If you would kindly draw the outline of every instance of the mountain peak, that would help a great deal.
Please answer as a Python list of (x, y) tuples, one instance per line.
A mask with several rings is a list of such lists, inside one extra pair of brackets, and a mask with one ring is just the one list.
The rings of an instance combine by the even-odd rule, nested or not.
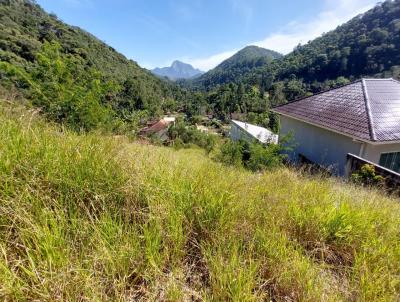
[(189, 64), (185, 63), (178, 60), (175, 60), (171, 65), (171, 67), (185, 66), (192, 66)]
[(230, 58), (225, 61), (231, 62), (244, 61), (248, 61), (262, 58), (270, 60), (276, 59), (282, 57), (282, 54), (272, 50), (253, 45), (250, 45), (245, 47), (239, 51)]
[(266, 65), (274, 60), (282, 58), (283, 55), (275, 51), (263, 48), (258, 46), (251, 45), (245, 47), (221, 63), (216, 67), (193, 81), (197, 85), (201, 86), (206, 84), (213, 87), (219, 84), (223, 84), (236, 81), (240, 78), (242, 74), (249, 70), (255, 69)]
[(178, 60), (174, 60), (176, 61), (173, 61), (170, 67), (156, 68), (152, 70), (153, 73), (159, 76), (163, 77), (167, 77), (171, 80), (186, 79), (193, 78), (205, 73), (198, 69), (195, 69), (192, 65), (182, 62)]

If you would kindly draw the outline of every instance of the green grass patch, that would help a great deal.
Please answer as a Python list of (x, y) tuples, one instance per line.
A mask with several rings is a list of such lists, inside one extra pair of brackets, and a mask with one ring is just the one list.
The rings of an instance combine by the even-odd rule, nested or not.
[(133, 144), (124, 139), (92, 133), (79, 135), (45, 123), (33, 113), (20, 108), (1, 105), (0, 118), (0, 299), (8, 301), (56, 300), (79, 301), (127, 301), (138, 300), (163, 301), (333, 301), (395, 301), (400, 299), (400, 206), (398, 201), (376, 191), (362, 188), (334, 179), (313, 177), (284, 168), (262, 173), (252, 173), (243, 169), (224, 166), (209, 159), (202, 150), (168, 148)]

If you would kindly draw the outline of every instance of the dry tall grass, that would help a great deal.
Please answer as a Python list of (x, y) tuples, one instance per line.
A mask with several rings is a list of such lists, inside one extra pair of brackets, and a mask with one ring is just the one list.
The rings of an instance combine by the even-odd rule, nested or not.
[(308, 176), (286, 169), (256, 174), (214, 163), (199, 150), (175, 150), (159, 147), (139, 145), (97, 134), (77, 135), (46, 124), (23, 110), (1, 106), (0, 123), (0, 299), (8, 301), (52, 301), (57, 300), (80, 301), (191, 301), (395, 301), (400, 299), (400, 206), (398, 202), (376, 192), (348, 185), (336, 180)]

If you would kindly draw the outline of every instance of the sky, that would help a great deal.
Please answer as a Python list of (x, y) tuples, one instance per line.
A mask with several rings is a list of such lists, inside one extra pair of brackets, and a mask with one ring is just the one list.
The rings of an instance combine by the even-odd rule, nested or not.
[(48, 12), (54, 13), (66, 23), (80, 27), (91, 33), (143, 67), (150, 69), (157, 67), (169, 66), (174, 60), (180, 60), (204, 71), (211, 69), (244, 47), (250, 45), (255, 45), (287, 54), (299, 43), (304, 44), (313, 39), (373, 7), (379, 1), (373, 0), (204, 0), (36, 0)]

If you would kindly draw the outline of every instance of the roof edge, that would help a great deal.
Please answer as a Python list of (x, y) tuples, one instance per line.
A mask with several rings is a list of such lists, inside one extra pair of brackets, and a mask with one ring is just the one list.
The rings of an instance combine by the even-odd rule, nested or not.
[(365, 80), (378, 80), (385, 81), (390, 80), (395, 82), (400, 83), (400, 81), (392, 77), (390, 78), (371, 78), (361, 77), (361, 78), (339, 86), (324, 90), (321, 91), (313, 94), (309, 96), (305, 96), (292, 100), (294, 101), (287, 102), (289, 103), (279, 105), (272, 108), (270, 109), (274, 109), (279, 108), (292, 103), (297, 102), (310, 97), (328, 92), (334, 90), (342, 88), (356, 83), (361, 82), (364, 87), (364, 84), (363, 84)]
[(370, 137), (372, 141), (376, 141), (376, 137), (373, 124), (372, 115), (369, 102), (370, 103), (367, 86), (365, 80), (366, 82), (366, 79), (362, 79), (362, 89), (363, 91), (365, 104), (368, 121), (368, 125), (370, 134)]
[(247, 131), (247, 129), (243, 127), (239, 124), (238, 125), (238, 121), (240, 123), (249, 124), (247, 125), (258, 127), (263, 129), (270, 133), (272, 135), (276, 135), (273, 131), (267, 128), (253, 124), (246, 122), (236, 120), (232, 119), (231, 118), (231, 122), (235, 123), (234, 124)]
[(356, 136), (350, 134), (342, 131), (331, 128), (327, 126), (321, 125), (308, 120), (297, 117), (284, 113), (279, 112), (272, 110), (274, 112), (278, 114), (307, 124), (329, 131), (345, 136), (355, 140), (367, 143), (374, 143), (374, 142), (368, 139), (363, 138)]
[(295, 117), (287, 114), (276, 111), (273, 110), (275, 109), (271, 109), (271, 111), (279, 115), (280, 115), (311, 125), (317, 127), (348, 137), (361, 142), (370, 144), (375, 145), (399, 144), (400, 144), (400, 140), (378, 140), (374, 141), (356, 136), (350, 134), (345, 132), (340, 131), (335, 129), (306, 120), (299, 117)]
[(309, 96), (305, 96), (295, 99), (292, 101), (285, 103), (287, 104), (282, 104), (274, 107), (270, 109), (276, 109), (284, 106), (290, 104), (312, 97), (318, 95), (328, 92), (345, 87), (362, 81), (364, 79), (359, 79), (349, 83), (332, 88), (321, 91), (313, 94)]
[(240, 121), (231, 119), (232, 124), (233, 123), (240, 128), (245, 131), (251, 136), (257, 140), (261, 142), (260, 138), (254, 135), (245, 128), (243, 127), (239, 124), (236, 122), (239, 122), (262, 128), (268, 132), (268, 136), (271, 137), (275, 137), (279, 135), (277, 134), (276, 134), (270, 130), (264, 127), (259, 126), (245, 122)]

